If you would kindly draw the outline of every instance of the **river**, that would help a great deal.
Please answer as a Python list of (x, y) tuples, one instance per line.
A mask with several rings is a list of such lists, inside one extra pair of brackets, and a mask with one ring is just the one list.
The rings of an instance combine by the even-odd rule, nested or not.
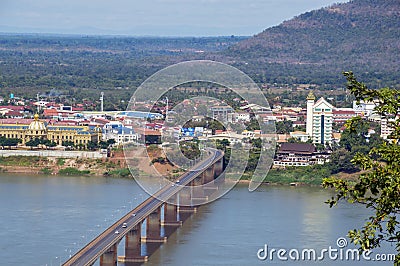
[[(331, 209), (323, 202), (332, 196), (332, 192), (316, 187), (262, 186), (255, 192), (249, 193), (246, 185), (238, 185), (224, 197), (210, 204), (201, 207), (197, 213), (187, 220), (181, 228), (169, 238), (167, 242), (151, 256), (147, 265), (266, 265), (274, 264), (289, 265), (319, 264), (329, 265), (392, 265), (387, 262), (346, 260), (344, 254), (340, 260), (340, 250), (345, 254), (348, 249), (355, 248), (351, 244), (339, 249), (336, 242), (339, 237), (346, 237), (347, 231), (362, 225), (370, 213), (364, 207), (343, 203)], [(93, 177), (26, 176), (2, 174), (0, 178), (0, 211), (2, 215), (0, 221), (0, 265), (59, 265), (86, 243), (118, 219), (124, 213), (144, 200), (147, 196), (133, 180)], [(323, 254), (324, 259), (316, 262), (304, 261), (294, 261), (297, 249), (300, 260), (303, 250), (315, 250), (318, 258)], [(365, 256), (374, 260), (378, 253), (386, 254), (393, 253), (393, 248), (388, 245)], [(277, 257), (277, 252), (270, 254), (271, 249), (283, 249), (287, 251), (285, 256)], [(321, 251), (330, 247), (338, 250), (336, 260), (334, 255)], [(124, 252), (120, 244), (119, 256)], [(268, 257), (264, 252), (266, 245)]]

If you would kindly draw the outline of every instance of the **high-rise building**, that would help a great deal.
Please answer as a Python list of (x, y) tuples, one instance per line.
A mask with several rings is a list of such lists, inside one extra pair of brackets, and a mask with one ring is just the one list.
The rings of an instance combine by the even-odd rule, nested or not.
[(313, 143), (328, 144), (332, 142), (332, 134), (333, 112), (333, 106), (322, 97), (318, 101), (314, 102), (315, 98), (314, 94), (311, 91), (307, 97), (307, 117), (306, 132), (310, 137), (312, 139)]

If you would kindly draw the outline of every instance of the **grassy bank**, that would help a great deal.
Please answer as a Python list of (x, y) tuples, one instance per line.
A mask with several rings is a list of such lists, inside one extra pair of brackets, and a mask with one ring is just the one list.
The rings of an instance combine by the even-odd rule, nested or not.
[[(325, 167), (318, 165), (314, 166), (298, 167), (288, 167), (284, 169), (271, 169), (264, 180), (266, 182), (277, 184), (286, 184), (297, 183), (313, 185), (319, 185), (322, 183), (322, 179), (331, 176), (331, 172)], [(253, 174), (249, 173), (245, 173), (241, 179), (244, 180), (250, 180)]]
[(27, 156), (11, 156), (9, 157), (0, 157), (0, 171), (3, 172), (15, 173), (38, 174), (72, 176), (80, 176), (84, 175), (99, 176), (105, 176), (127, 178), (133, 177), (128, 169), (113, 161), (108, 158), (102, 159), (70, 158), (57, 158), (49, 157)]

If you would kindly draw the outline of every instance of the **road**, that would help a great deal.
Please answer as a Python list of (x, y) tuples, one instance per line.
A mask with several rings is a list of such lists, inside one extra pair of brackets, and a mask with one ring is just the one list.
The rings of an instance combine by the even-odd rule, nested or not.
[[(165, 186), (158, 191), (151, 197), (147, 199), (134, 209), (128, 213), (80, 250), (67, 261), (63, 265), (67, 266), (71, 265), (78, 266), (92, 265), (95, 261), (111, 247), (120, 241), (124, 236), (126, 234), (147, 217), (171, 197), (179, 192), (183, 187), (187, 185), (204, 171), (207, 167), (223, 157), (223, 152), (218, 150), (209, 148), (206, 152), (210, 153), (208, 157), (198, 163), (183, 175), (176, 179), (177, 182), (179, 179), (179, 184), (175, 182), (174, 184)], [(126, 228), (122, 228), (124, 223), (127, 224)], [(117, 230), (119, 233), (115, 234)]]

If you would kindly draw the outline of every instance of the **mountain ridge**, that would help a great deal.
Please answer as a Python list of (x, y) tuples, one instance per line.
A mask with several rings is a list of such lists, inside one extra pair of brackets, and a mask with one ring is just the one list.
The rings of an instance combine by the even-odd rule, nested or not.
[(240, 42), (227, 49), (224, 54), (230, 61), (256, 78), (258, 82), (298, 83), (343, 84), (340, 76), (342, 71), (352, 70), (357, 74), (375, 85), (386, 85), (396, 86), (400, 85), (399, 76), (400, 68), (398, 62), (400, 62), (400, 4), (399, 0), (354, 0), (349, 2), (336, 4), (320, 9), (304, 13), (278, 25), (267, 29), (251, 38)]

